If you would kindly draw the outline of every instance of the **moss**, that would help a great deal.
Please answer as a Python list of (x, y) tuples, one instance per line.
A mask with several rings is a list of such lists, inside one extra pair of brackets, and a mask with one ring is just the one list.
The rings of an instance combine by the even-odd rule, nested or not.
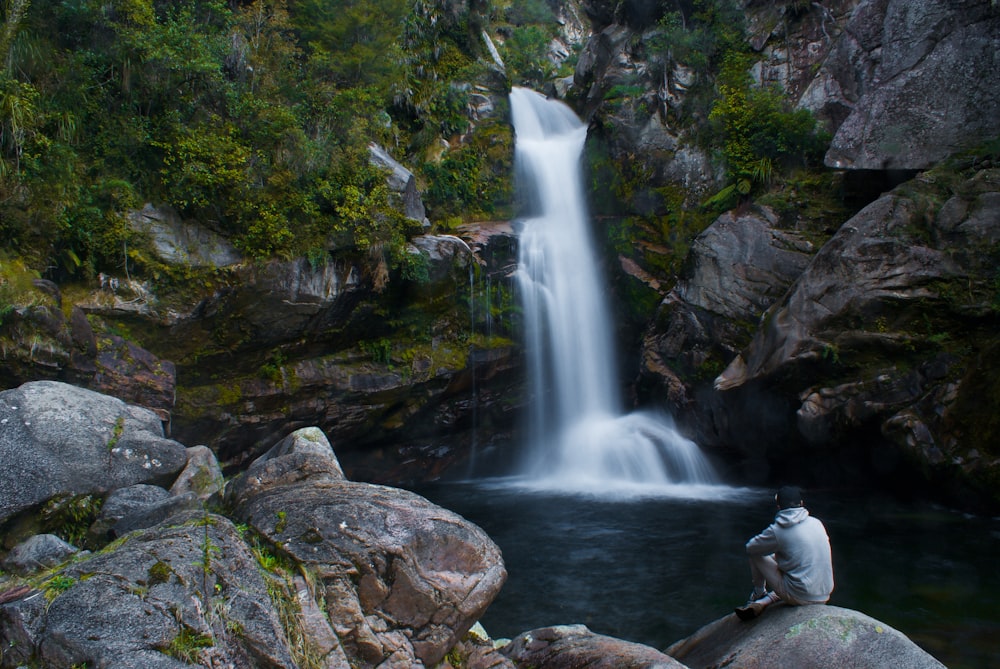
[(50, 602), (66, 591), (73, 587), (77, 583), (77, 579), (71, 576), (63, 574), (57, 574), (46, 580), (42, 587), (46, 598)]
[(111, 436), (106, 446), (109, 451), (113, 450), (116, 446), (123, 433), (125, 420), (124, 416), (119, 416), (116, 420), (112, 430)]
[(977, 450), (983, 457), (994, 458), (1000, 455), (1000, 414), (995, 410), (1000, 403), (1000, 338), (994, 337), (990, 339), (969, 364), (967, 373), (960, 384), (960, 391), (953, 406), (947, 414), (946, 423), (959, 438), (962, 451), (967, 454)]
[(154, 585), (168, 582), (173, 572), (172, 568), (165, 562), (158, 560), (148, 569), (148, 581), (149, 585)]
[(222, 385), (217, 387), (217, 398), (219, 403), (225, 406), (232, 406), (240, 403), (243, 397), (239, 382), (234, 380), (227, 385)]
[(103, 504), (103, 497), (91, 494), (84, 495), (66, 495), (50, 499), (41, 510), (39, 515), (41, 531), (54, 534), (74, 545), (81, 548), (89, 547), (87, 535), (89, 528), (96, 519)]
[(277, 521), (274, 527), (274, 532), (278, 534), (283, 533), (287, 526), (287, 515), (285, 511), (279, 511), (276, 513)]
[(192, 630), (186, 627), (182, 627), (177, 635), (166, 645), (160, 648), (160, 652), (189, 664), (199, 664), (200, 655), (202, 650), (213, 647), (215, 643), (213, 637)]

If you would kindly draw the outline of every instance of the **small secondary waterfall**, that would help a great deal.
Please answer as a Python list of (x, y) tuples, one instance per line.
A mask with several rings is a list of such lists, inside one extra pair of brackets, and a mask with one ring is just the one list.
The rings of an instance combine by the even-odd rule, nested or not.
[(717, 479), (696, 445), (675, 432), (667, 417), (640, 413), (624, 414), (618, 384), (609, 316), (591, 242), (579, 163), (588, 129), (567, 106), (528, 89), (514, 88), (510, 94), (518, 183), (529, 213), (520, 235), (517, 280), (524, 311), (530, 380), (534, 391), (529, 449), (521, 473), (547, 487), (591, 492), (635, 487), (661, 489), (687, 484), (712, 484)]

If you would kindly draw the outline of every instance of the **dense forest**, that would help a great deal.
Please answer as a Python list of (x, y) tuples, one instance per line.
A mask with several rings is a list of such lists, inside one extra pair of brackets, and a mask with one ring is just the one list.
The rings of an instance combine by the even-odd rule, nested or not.
[[(444, 229), (458, 220), (500, 216), (511, 212), (511, 137), (502, 114), (474, 123), (469, 110), (470, 93), (483, 83), (500, 92), (512, 84), (538, 87), (572, 73), (576, 52), (553, 58), (550, 47), (561, 26), (546, 2), (444, 2), (381, 0), (363, 3), (313, 0), (152, 2), (145, 0), (9, 0), (5, 2), (0, 79), (0, 228), (6, 254), (23, 258), (26, 267), (54, 279), (94, 278), (99, 272), (158, 276), (159, 269), (127, 222), (127, 213), (147, 202), (168, 205), (227, 236), (250, 258), (305, 256), (318, 263), (331, 248), (355, 248), (406, 272), (419, 273), (402, 249), (407, 237), (420, 230), (390, 205), (383, 175), (369, 161), (367, 145), (376, 141), (419, 174), (432, 223)], [(789, 110), (779, 91), (750, 86), (747, 68), (753, 58), (742, 31), (742, 11), (730, 0), (693, 0), (666, 14), (645, 47), (661, 68), (680, 60), (701, 74), (680, 122), (705, 127), (697, 135), (728, 166), (729, 184), (710, 204), (724, 206), (768, 185), (783, 167), (817, 161), (825, 145), (809, 112)], [(494, 35), (505, 70), (489, 54), (487, 35)], [(617, 86), (605, 95), (611, 101), (629, 97), (629, 86)], [(630, 177), (622, 166), (616, 175), (618, 191), (627, 190)]]

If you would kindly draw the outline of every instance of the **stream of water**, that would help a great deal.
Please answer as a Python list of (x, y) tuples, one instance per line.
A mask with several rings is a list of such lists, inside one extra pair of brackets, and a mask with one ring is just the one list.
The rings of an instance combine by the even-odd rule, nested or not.
[(654, 490), (675, 487), (674, 494), (684, 491), (688, 485), (715, 485), (716, 476), (696, 445), (676, 432), (667, 416), (623, 412), (605, 292), (591, 242), (580, 164), (587, 128), (566, 105), (524, 88), (514, 88), (510, 95), (512, 119), (515, 130), (515, 160), (519, 189), (529, 215), (520, 221), (518, 287), (523, 308), (532, 398), (529, 443), (520, 473), (534, 481), (536, 486), (557, 490), (618, 493), (622, 488)]

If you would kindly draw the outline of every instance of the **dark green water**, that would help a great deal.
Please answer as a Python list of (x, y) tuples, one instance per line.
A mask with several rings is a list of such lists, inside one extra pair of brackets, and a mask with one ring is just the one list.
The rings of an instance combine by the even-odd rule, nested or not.
[[(653, 497), (614, 500), (533, 491), (497, 480), (425, 486), (416, 492), (482, 526), (502, 549), (509, 575), (504, 589), (481, 621), (493, 638), (511, 637), (527, 630), (548, 625), (582, 623), (596, 632), (663, 648), (727, 613), (745, 600), (750, 588), (743, 544), (772, 520), (774, 491), (738, 490), (724, 499), (700, 500)], [(831, 491), (807, 491), (806, 506), (826, 524), (832, 542), (837, 586), (830, 603), (863, 612), (898, 629), (952, 669), (1000, 668), (1000, 520), (971, 517), (927, 504), (905, 504), (883, 497), (866, 497)]]

